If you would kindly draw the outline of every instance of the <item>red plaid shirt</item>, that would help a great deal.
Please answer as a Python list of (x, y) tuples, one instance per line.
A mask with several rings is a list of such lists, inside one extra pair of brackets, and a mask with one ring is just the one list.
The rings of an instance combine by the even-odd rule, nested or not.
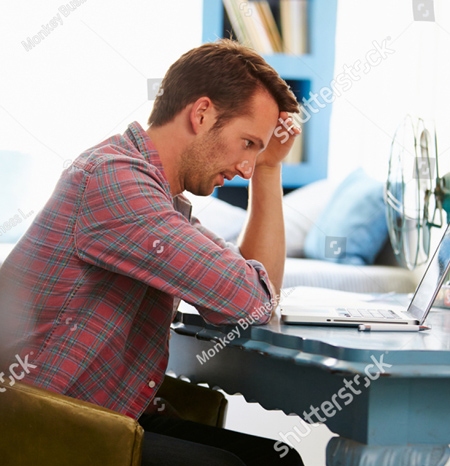
[(260, 323), (269, 320), (271, 294), (266, 271), (260, 263), (245, 259), (227, 243), (200, 225), (196, 219), (190, 220), (190, 203), (181, 195), (172, 198), (159, 156), (146, 132), (135, 121), (123, 135), (114, 136), (81, 154), (70, 167), (64, 171), (50, 199), (0, 269), (0, 287), (4, 297), (1, 309), (15, 316), (16, 332), (20, 329), (21, 355), (29, 354), (29, 362), (37, 367), (30, 369), (24, 381), (138, 418), (154, 396), (163, 379), (168, 359), (169, 330), (179, 298), (194, 305), (205, 319), (214, 324), (233, 324), (257, 308), (268, 307)]

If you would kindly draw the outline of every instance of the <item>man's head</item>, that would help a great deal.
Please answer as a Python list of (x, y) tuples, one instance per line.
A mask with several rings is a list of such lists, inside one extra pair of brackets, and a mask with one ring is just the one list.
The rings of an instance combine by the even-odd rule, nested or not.
[(298, 112), (298, 104), (293, 94), (285, 82), (271, 66), (257, 53), (251, 49), (231, 40), (223, 39), (213, 43), (207, 43), (184, 54), (170, 67), (161, 84), (163, 92), (157, 96), (148, 123), (154, 127), (162, 126), (170, 121), (189, 104), (194, 102), (201, 97), (209, 97), (219, 114), (215, 124), (216, 128), (223, 126), (225, 122), (248, 113), (248, 104), (257, 90), (266, 89), (273, 98), (278, 106), (279, 110), (293, 113)]
[(147, 131), (159, 153), (173, 196), (186, 190), (199, 195), (208, 195), (218, 186), (223, 185), (225, 179), (231, 179), (236, 175), (249, 179), (252, 175), (257, 156), (268, 146), (278, 122), (279, 112), (298, 112), (298, 103), (284, 80), (254, 51), (233, 41), (224, 39), (215, 43), (205, 44), (186, 53), (170, 67), (161, 84), (163, 91), (157, 96), (149, 121), (150, 126)]
[(223, 185), (225, 179), (231, 180), (236, 175), (248, 180), (252, 175), (257, 157), (269, 144), (279, 117), (279, 110), (272, 96), (266, 90), (257, 90), (248, 103), (248, 112), (228, 120), (221, 126), (217, 126), (217, 114), (209, 98), (200, 98), (194, 103), (190, 112), (190, 123), (196, 136), (191, 139), (189, 143), (185, 145), (177, 164), (177, 174), (182, 188), (196, 195), (210, 195), (215, 187)]

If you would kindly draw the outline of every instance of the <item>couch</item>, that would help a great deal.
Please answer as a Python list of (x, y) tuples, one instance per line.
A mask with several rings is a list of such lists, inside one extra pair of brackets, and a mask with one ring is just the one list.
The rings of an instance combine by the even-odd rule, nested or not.
[[(385, 219), (384, 203), (381, 198), (382, 208), (378, 205), (378, 222), (385, 225), (382, 232), (376, 231), (378, 246), (378, 250), (374, 257), (373, 263), (369, 265), (362, 263), (349, 263), (306, 257), (305, 248), (309, 234), (320, 222), (320, 216), (324, 214), (324, 210), (337, 198), (337, 194), (342, 192), (342, 186), (351, 186), (348, 178), (340, 183), (328, 180), (321, 180), (295, 190), (284, 196), (283, 207), (284, 212), (287, 252), (283, 287), (308, 286), (356, 292), (377, 293), (386, 293), (390, 292), (407, 293), (414, 292), (418, 282), (418, 275), (399, 266), (389, 241)], [(186, 193), (193, 205), (193, 214), (208, 228), (228, 241), (235, 243), (246, 219), (246, 210), (231, 205), (213, 196), (201, 197)], [(357, 177), (358, 183), (367, 185), (367, 180), (361, 177), (361, 173), (358, 171), (350, 176)], [(359, 199), (355, 209), (367, 209), (366, 199)], [(381, 183), (374, 185), (378, 194), (377, 201), (380, 205), (380, 197), (383, 187)], [(346, 210), (351, 213), (352, 205)], [(376, 222), (369, 222), (370, 228)], [(344, 198), (342, 202), (351, 202)], [(346, 223), (344, 217), (341, 222)]]
[[(339, 183), (328, 180), (317, 181), (287, 194), (283, 201), (287, 247), (287, 255), (283, 287), (308, 286), (338, 289), (345, 291), (386, 293), (392, 291), (404, 293), (413, 292), (420, 276), (398, 266), (388, 239), (385, 221), (385, 209), (382, 197), (382, 184), (370, 179), (359, 169)], [(17, 153), (0, 151), (5, 169), (0, 175), (1, 182), (0, 189), (4, 201), (0, 208), (4, 219), (12, 221), (17, 217), (22, 222), (0, 234), (0, 265), (4, 260), (18, 239), (30, 224), (33, 216), (38, 209), (37, 186), (30, 187), (33, 179), (29, 156)], [(212, 196), (200, 197), (186, 193), (193, 204), (193, 214), (207, 227), (228, 241), (236, 243), (246, 216), (245, 210), (231, 205)], [(373, 249), (371, 257), (349, 262), (325, 260), (318, 248), (322, 241), (320, 230), (330, 229), (330, 223), (340, 222), (340, 236), (348, 236), (347, 226), (352, 224), (357, 233), (354, 237), (364, 239), (366, 251)], [(317, 249), (308, 255), (307, 246), (313, 230), (319, 233), (314, 241), (309, 242), (310, 250)], [(366, 227), (361, 230), (367, 237), (360, 234), (358, 229), (361, 224)], [(360, 212), (367, 212), (367, 218), (360, 219)], [(8, 173), (8, 167), (15, 172)], [(341, 217), (341, 211), (346, 213)]]

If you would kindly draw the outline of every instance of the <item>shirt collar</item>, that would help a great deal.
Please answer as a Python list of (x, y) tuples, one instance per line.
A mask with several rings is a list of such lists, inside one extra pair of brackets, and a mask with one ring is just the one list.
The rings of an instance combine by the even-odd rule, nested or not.
[(175, 210), (176, 210), (189, 220), (191, 219), (192, 209), (192, 205), (190, 201), (182, 194), (179, 194), (173, 198), (173, 205)]
[[(139, 123), (135, 121), (128, 126), (128, 128), (124, 134), (133, 144), (136, 148), (145, 158), (149, 163), (157, 168), (161, 173), (164, 179), (164, 184), (170, 194), (170, 187), (161, 161), (158, 153), (154, 145), (146, 132)], [(190, 201), (182, 194), (173, 197), (173, 204), (175, 209), (188, 219), (191, 218), (192, 207)]]
[(165, 183), (169, 188), (169, 184), (159, 155), (154, 145), (146, 132), (139, 123), (135, 121), (129, 125), (124, 134), (133, 144), (139, 152), (143, 155), (147, 162), (148, 162), (159, 170), (164, 178)]

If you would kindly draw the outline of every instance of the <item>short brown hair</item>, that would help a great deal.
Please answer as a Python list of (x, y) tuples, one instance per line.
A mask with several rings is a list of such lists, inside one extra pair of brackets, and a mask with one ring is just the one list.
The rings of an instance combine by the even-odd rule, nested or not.
[(169, 68), (161, 84), (162, 93), (156, 99), (147, 124), (155, 126), (161, 126), (170, 121), (189, 104), (194, 102), (201, 97), (209, 97), (219, 114), (215, 127), (220, 127), (227, 121), (235, 117), (244, 115), (249, 111), (248, 103), (258, 89), (264, 88), (272, 95), (280, 110), (295, 113), (299, 111), (297, 100), (287, 84), (278, 74), (257, 52), (230, 39), (221, 39), (216, 42), (204, 44), (185, 53)]

